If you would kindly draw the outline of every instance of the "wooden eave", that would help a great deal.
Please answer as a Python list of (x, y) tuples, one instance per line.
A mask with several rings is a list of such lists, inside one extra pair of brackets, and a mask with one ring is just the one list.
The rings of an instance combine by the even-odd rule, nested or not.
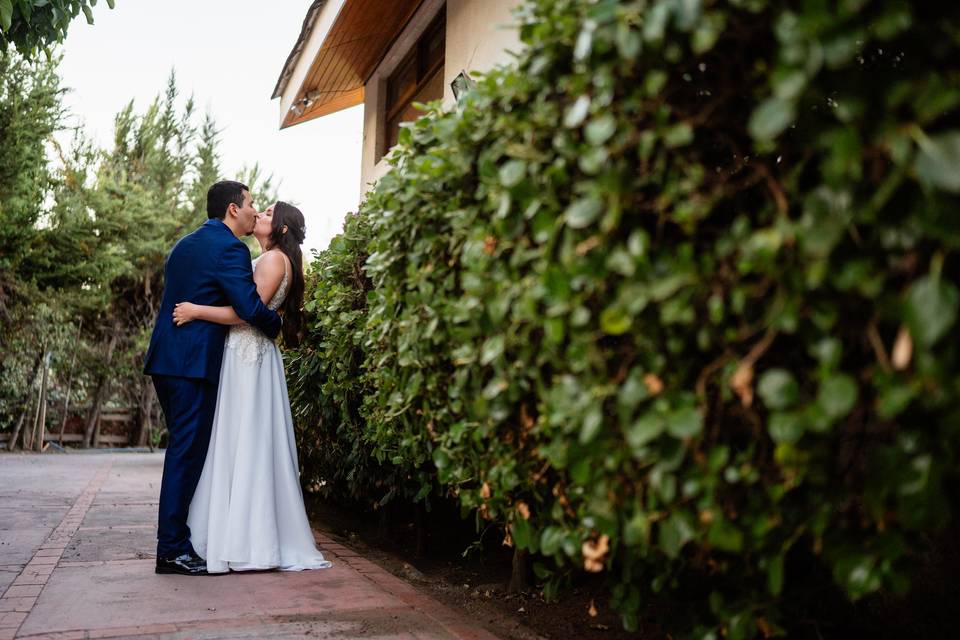
[[(321, 45), (293, 101), (292, 106), (300, 105), (303, 110), (299, 115), (292, 108), (283, 116), (282, 129), (362, 103), (364, 98), (364, 86), (392, 44), (424, 0), (346, 0)], [(278, 84), (278, 91), (290, 73), (289, 65), (296, 62), (292, 52)], [(313, 12), (307, 19), (316, 19), (317, 12)], [(298, 40), (294, 53), (302, 43)], [(309, 98), (309, 104), (303, 104)]]

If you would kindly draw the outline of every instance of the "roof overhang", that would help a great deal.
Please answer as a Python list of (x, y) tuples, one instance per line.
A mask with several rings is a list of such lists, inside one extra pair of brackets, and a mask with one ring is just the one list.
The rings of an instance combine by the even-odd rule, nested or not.
[(284, 128), (363, 103), (364, 86), (381, 60), (423, 0), (314, 0), (307, 12), (300, 35), (283, 68), (272, 97), (280, 99), (280, 127)]

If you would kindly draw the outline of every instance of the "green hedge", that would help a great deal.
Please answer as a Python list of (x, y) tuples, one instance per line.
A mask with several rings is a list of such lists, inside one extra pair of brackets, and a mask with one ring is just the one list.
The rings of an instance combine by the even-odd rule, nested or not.
[(515, 67), (486, 75), (457, 111), (433, 113), (402, 132), (394, 163), (338, 241), (313, 264), (312, 337), (297, 355), (296, 406), (310, 451), (306, 470), (371, 501), (456, 495), (465, 513), (505, 525), (509, 543), (537, 554), (536, 572), (550, 598), (579, 571), (607, 572), (612, 603), (634, 629), (643, 606), (656, 596), (678, 599), (691, 636), (742, 638), (783, 633), (801, 616), (804, 577), (811, 564), (824, 569), (853, 600), (881, 590), (902, 593), (926, 534), (956, 520), (956, 502), (946, 490), (959, 479), (960, 369), (953, 334), (959, 304), (957, 248), (960, 236), (960, 7), (882, 0), (846, 0), (841, 2), (528, 0), (519, 12), (526, 49)]

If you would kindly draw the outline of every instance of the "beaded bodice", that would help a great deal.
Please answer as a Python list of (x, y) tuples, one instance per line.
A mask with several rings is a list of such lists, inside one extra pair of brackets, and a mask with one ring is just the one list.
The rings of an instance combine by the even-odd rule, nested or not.
[[(225, 346), (226, 350), (234, 350), (241, 361), (250, 364), (259, 364), (263, 361), (263, 357), (268, 349), (275, 346), (273, 341), (256, 328), (245, 323), (231, 327), (226, 338)], [(289, 287), (290, 275), (285, 268), (284, 275), (279, 286), (267, 305), (269, 309), (276, 311), (284, 303)], [(252, 262), (254, 271), (262, 255)]]

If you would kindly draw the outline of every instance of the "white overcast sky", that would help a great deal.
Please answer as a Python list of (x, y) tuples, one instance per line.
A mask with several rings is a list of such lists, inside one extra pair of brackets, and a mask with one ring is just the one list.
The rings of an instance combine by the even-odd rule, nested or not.
[(139, 113), (163, 90), (171, 68), (175, 69), (183, 97), (194, 94), (200, 116), (209, 109), (221, 130), (221, 171), (229, 178), (244, 165), (259, 162), (262, 169), (280, 181), (279, 197), (298, 202), (307, 220), (307, 235), (303, 251), (324, 248), (341, 229), (345, 212), (356, 210), (359, 196), (362, 105), (279, 131), (279, 101), (270, 98), (284, 63), (297, 38), (310, 0), (116, 0), (116, 9), (110, 10), (103, 1), (94, 8), (95, 25), (89, 27), (81, 16), (72, 23), (63, 47), (62, 79), (71, 92), (64, 98), (67, 108), (102, 146), (110, 145), (114, 116), (132, 98)]

